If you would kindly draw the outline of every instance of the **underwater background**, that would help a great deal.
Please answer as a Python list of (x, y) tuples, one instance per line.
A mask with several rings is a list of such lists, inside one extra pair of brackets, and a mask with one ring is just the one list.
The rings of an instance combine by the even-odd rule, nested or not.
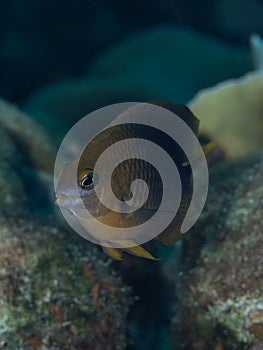
[[(263, 350), (263, 344), (263, 136), (263, 0), (213, 0), (209, 1), (149, 0), (132, 1), (102, 0), (51, 1), (45, 0), (12, 0), (0, 2), (0, 261), (0, 349), (19, 350), (149, 350)], [(101, 248), (83, 239), (68, 226), (54, 203), (53, 172), (56, 155), (63, 137), (77, 121), (92, 111), (110, 104), (129, 101), (156, 101), (169, 101), (187, 105), (200, 120), (200, 138), (217, 141), (218, 147), (208, 157), (210, 184), (206, 206), (197, 223), (183, 239), (167, 248), (153, 241), (145, 245), (160, 260), (154, 261), (126, 254), (123, 261), (116, 261), (105, 254)]]

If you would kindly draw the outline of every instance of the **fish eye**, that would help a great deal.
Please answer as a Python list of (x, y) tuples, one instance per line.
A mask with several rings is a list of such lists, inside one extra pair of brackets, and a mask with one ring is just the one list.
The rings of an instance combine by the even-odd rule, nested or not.
[(81, 178), (80, 183), (80, 187), (84, 190), (85, 190), (89, 191), (93, 189), (96, 184), (97, 180), (97, 176), (92, 172), (86, 174)]

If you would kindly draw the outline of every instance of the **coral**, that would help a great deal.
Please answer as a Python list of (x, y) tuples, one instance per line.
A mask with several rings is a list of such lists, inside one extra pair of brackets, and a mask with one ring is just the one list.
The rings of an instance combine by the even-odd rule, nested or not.
[(1, 192), (0, 201), (0, 216), (2, 212), (11, 212), (16, 211), (14, 212), (18, 213), (18, 211), (24, 212), (27, 204), (27, 197), (23, 183), (18, 175), (10, 165), (8, 161), (0, 158), (0, 194)]
[(45, 120), (44, 115), (55, 117), (71, 124), (95, 109), (109, 104), (126, 101), (161, 100), (168, 100), (176, 102), (185, 103), (201, 88), (211, 85), (221, 80), (238, 76), (245, 73), (250, 68), (249, 50), (233, 48), (221, 42), (175, 26), (162, 26), (135, 35), (113, 46), (94, 60), (94, 63), (90, 65), (87, 76), (77, 79), (60, 81), (44, 88), (32, 95), (25, 105), (25, 109), (35, 116)]
[(1, 124), (0, 127), (0, 137), (1, 141), (0, 146), (0, 150), (1, 158), (5, 159), (9, 159), (11, 157), (15, 155), (16, 149), (14, 144), (10, 136), (3, 126)]
[[(1, 147), (3, 150), (4, 157), (15, 154), (15, 149), (23, 150), (27, 153), (27, 157), (36, 169), (51, 172), (53, 172), (53, 165), (55, 157), (54, 146), (53, 148), (52, 142), (43, 127), (38, 124), (31, 118), (13, 105), (1, 99), (0, 100), (0, 119), (1, 133), (4, 137)], [(6, 152), (6, 147), (9, 150)]]
[(263, 76), (262, 71), (256, 71), (247, 74), (241, 78), (225, 81), (218, 84), (213, 87), (202, 90), (188, 103), (189, 108), (193, 111), (200, 120), (200, 131), (208, 135), (213, 139), (217, 140), (228, 156), (231, 157), (244, 156), (263, 147), (263, 137), (262, 139), (263, 127), (262, 119), (263, 111), (263, 102), (262, 98), (263, 90)]
[[(51, 204), (53, 201), (53, 176), (52, 176), (55, 157), (55, 149), (51, 140), (46, 130), (29, 116), (22, 112), (15, 106), (1, 99), (0, 100), (0, 136), (1, 140), (0, 149), (1, 153), (0, 164), (0, 187), (1, 191), (0, 208), (0, 215), (4, 212), (19, 212), (24, 213), (29, 209), (44, 213), (49, 205), (49, 211), (53, 210)], [(53, 132), (53, 138), (58, 137)], [(30, 205), (27, 208), (26, 204)]]
[[(263, 340), (263, 272), (262, 268), (263, 258), (263, 218), (262, 214), (263, 206), (263, 188), (262, 181), (263, 159), (261, 154), (236, 164), (224, 165), (221, 170), (216, 170), (211, 177), (210, 191), (206, 208), (192, 234), (185, 243), (182, 264), (177, 272), (176, 284), (179, 300), (174, 321), (174, 333), (175, 341), (180, 344), (179, 349), (212, 349), (218, 341), (222, 344), (222, 349), (248, 349), (253, 345)], [(193, 253), (198, 255), (194, 264)]]
[[(140, 75), (143, 79), (152, 78), (156, 78), (156, 84), (164, 86), (163, 82), (174, 80), (174, 85), (181, 84), (181, 88), (188, 87), (189, 90), (192, 87), (200, 88), (201, 86), (208, 85), (213, 81), (224, 79), (228, 76), (238, 76), (245, 69), (249, 67), (249, 60), (248, 51), (236, 48), (234, 49), (219, 41), (198, 33), (175, 26), (160, 26), (136, 35), (112, 47), (99, 57), (95, 61), (89, 68), (90, 75), (106, 77), (110, 77), (118, 75), (124, 76)], [(205, 67), (205, 72), (199, 67)]]

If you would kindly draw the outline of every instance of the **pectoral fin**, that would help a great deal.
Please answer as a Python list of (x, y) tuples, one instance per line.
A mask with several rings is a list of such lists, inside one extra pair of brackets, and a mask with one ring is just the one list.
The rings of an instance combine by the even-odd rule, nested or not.
[(102, 247), (105, 253), (109, 256), (116, 260), (120, 260), (119, 261), (123, 260), (124, 251), (123, 250), (119, 248), (103, 247)]
[(131, 254), (136, 256), (141, 257), (152, 260), (161, 260), (159, 259), (154, 257), (154, 256), (141, 246), (137, 245), (139, 246), (129, 247), (124, 250)]
[(218, 143), (214, 141), (212, 141), (208, 143), (207, 144), (202, 146), (202, 148), (206, 156), (208, 154), (217, 147), (218, 147)]
[[(157, 258), (156, 258), (149, 252), (141, 246), (140, 245), (136, 245), (136, 243), (131, 241), (116, 241), (116, 245), (118, 245), (118, 247), (123, 246), (120, 248), (115, 248), (102, 246), (104, 247), (102, 247), (105, 253), (111, 257), (116, 260), (123, 260), (124, 251), (130, 254), (135, 256), (140, 257), (151, 260), (161, 260)], [(130, 245), (134, 243), (134, 246), (130, 246)]]
[[(156, 258), (150, 253), (140, 245), (136, 245), (136, 243), (131, 241), (119, 241), (115, 242), (124, 247), (122, 249), (128, 253), (136, 256), (141, 257), (152, 260), (158, 260), (160, 259)], [(134, 246), (129, 246), (132, 244), (134, 244)], [(128, 247), (126, 246), (129, 245)]]
[[(207, 155), (217, 147), (218, 147), (218, 143), (214, 141), (212, 141), (202, 146), (203, 151), (205, 155)], [(190, 165), (189, 161), (184, 161), (186, 162), (182, 163), (182, 166), (188, 166)]]

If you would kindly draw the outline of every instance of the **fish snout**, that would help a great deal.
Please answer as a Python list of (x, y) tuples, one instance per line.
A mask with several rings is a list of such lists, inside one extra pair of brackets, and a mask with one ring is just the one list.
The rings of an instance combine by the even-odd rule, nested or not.
[(60, 207), (61, 207), (69, 209), (70, 208), (73, 206), (73, 202), (71, 196), (63, 192), (58, 192), (54, 193), (55, 200), (54, 204)]

